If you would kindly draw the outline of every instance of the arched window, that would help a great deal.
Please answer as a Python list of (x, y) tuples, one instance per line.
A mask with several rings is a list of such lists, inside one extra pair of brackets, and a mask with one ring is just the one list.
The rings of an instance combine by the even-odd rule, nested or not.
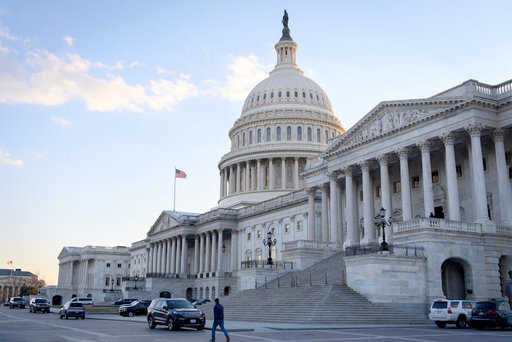
[(245, 146), (246, 140), (246, 136), (245, 132), (243, 132), (242, 139), (242, 145)]
[(298, 98), (298, 92), (296, 90), (294, 94), (296, 98), (297, 96)]
[(288, 126), (287, 129), (287, 140), (291, 140), (292, 132), (291, 126)]
[(279, 141), (281, 140), (281, 127), (278, 126), (276, 132), (276, 140)]
[(306, 93), (304, 91), (302, 94), (303, 98), (307, 97), (306, 96)]
[(278, 94), (279, 99), (282, 95), (282, 93), (280, 90), (278, 93)]
[(307, 130), (307, 138), (308, 142), (311, 142), (312, 140), (312, 131), (311, 127), (308, 127)]
[(253, 130), (249, 131), (249, 144), (252, 144), (253, 142), (253, 131), (251, 131)]
[(262, 250), (261, 248), (257, 248), (256, 251), (256, 260), (258, 264), (261, 264), (263, 260), (262, 255)]
[(286, 93), (287, 98), (288, 97), (290, 97), (290, 93), (288, 90)]
[(257, 134), (257, 143), (261, 143), (262, 135), (261, 129), (258, 129)]
[(297, 127), (297, 140), (300, 141), (302, 140), (302, 127), (298, 126), (300, 127)]
[(267, 127), (266, 132), (266, 140), (267, 142), (271, 141), (271, 128), (269, 127)]
[(317, 128), (317, 142), (320, 143), (321, 141), (321, 132), (320, 128)]

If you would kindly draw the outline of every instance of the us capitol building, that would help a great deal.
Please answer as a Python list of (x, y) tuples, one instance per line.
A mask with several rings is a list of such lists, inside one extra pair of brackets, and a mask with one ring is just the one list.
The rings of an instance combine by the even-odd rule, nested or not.
[[(275, 44), (276, 66), (249, 94), (243, 105), (241, 114), (229, 132), (232, 149), (219, 160), (220, 195), (217, 208), (201, 214), (163, 211), (150, 228), (145, 239), (125, 249), (116, 248), (114, 257), (106, 250), (97, 251), (64, 248), (59, 257), (59, 284), (50, 293), (66, 297), (92, 295), (98, 303), (117, 290), (126, 297), (174, 296), (193, 298), (228, 296), (273, 282), (291, 272), (310, 270), (310, 276), (325, 277), (317, 271), (326, 261), (338, 260), (337, 267), (330, 267), (325, 276), (345, 284), (372, 302), (423, 306), (438, 297), (477, 299), (496, 298), (504, 296), (503, 287), (512, 271), (512, 81), (491, 85), (471, 80), (427, 98), (381, 102), (346, 132), (333, 111), (328, 96), (318, 84), (303, 75), (296, 62), (298, 44), (291, 38), (285, 13), (282, 38)], [(385, 231), (389, 251), (378, 250), (383, 235), (374, 219), (382, 210), (393, 222)], [(265, 265), (269, 248), (262, 243), (269, 232), (277, 243), (271, 247), (274, 266)], [(119, 269), (111, 272), (103, 265), (107, 259)], [(122, 284), (110, 282), (121, 276)]]

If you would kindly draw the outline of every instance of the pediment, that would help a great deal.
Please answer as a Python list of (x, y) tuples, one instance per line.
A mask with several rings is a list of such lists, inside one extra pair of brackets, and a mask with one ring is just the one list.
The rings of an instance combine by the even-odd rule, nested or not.
[(148, 233), (148, 235), (152, 235), (157, 233), (168, 229), (174, 227), (181, 225), (182, 224), (173, 217), (165, 211), (160, 214), (160, 215), (153, 225)]

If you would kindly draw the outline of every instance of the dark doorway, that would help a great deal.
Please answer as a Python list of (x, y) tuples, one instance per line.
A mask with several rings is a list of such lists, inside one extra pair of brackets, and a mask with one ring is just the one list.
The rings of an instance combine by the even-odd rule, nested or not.
[(225, 287), (224, 290), (224, 296), (229, 296), (230, 292), (230, 287)]
[(160, 298), (171, 298), (171, 293), (167, 291), (164, 291), (160, 292)]
[(463, 265), (459, 262), (453, 259), (448, 259), (443, 263), (441, 268), (442, 276), (442, 289), (444, 294), (447, 299), (466, 299), (466, 292), (465, 273)]
[(58, 295), (54, 295), (52, 298), (52, 305), (54, 306), (58, 306), (62, 305), (62, 296)]
[(187, 288), (186, 293), (186, 298), (190, 300), (191, 299), (193, 298), (193, 289), (191, 288)]
[(445, 217), (444, 211), (442, 206), (439, 206), (434, 208), (434, 217), (437, 218), (444, 219)]

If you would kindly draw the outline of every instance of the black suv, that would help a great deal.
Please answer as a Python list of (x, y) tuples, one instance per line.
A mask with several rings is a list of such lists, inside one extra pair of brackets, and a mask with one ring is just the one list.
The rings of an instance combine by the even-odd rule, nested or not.
[(509, 306), (507, 302), (503, 300), (490, 300), (488, 301), (483, 301), (477, 302), (475, 307), (472, 311), (472, 317), (469, 324), (470, 326), (478, 329), (482, 329), (488, 327), (499, 327), (504, 328), (511, 325), (512, 314), (511, 314)]
[(114, 305), (123, 305), (130, 304), (138, 299), (121, 299), (116, 301), (115, 300)]
[(40, 311), (43, 313), (50, 313), (50, 305), (48, 300), (47, 299), (39, 298), (34, 298), (30, 300), (29, 308), (30, 312), (36, 313), (36, 312)]
[(60, 310), (59, 315), (60, 319), (64, 319), (63, 318), (67, 319), (70, 317), (85, 319), (85, 310), (82, 304), (83, 303), (69, 301), (69, 302), (65, 303), (63, 307)]
[(9, 301), (9, 307), (10, 309), (19, 308), (25, 309), (26, 304), (24, 299), (20, 297), (12, 297)]
[(131, 317), (135, 315), (146, 315), (148, 306), (152, 303), (148, 300), (138, 300), (136, 301), (135, 301), (130, 304), (125, 305), (121, 305), (119, 308), (119, 314), (122, 316), (129, 316)]
[(205, 314), (193, 306), (190, 302), (183, 298), (171, 299), (159, 298), (153, 300), (148, 308), (147, 320), (149, 329), (154, 329), (158, 325), (166, 325), (169, 330), (175, 330), (181, 327), (191, 327), (200, 330), (204, 329), (206, 319), (205, 318)]

